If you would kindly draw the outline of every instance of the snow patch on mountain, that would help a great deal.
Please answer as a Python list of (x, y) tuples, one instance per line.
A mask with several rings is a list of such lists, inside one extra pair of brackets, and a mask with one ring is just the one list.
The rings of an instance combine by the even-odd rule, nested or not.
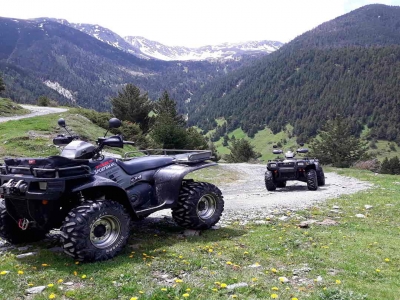
[(166, 61), (198, 61), (207, 60), (211, 61), (216, 60), (239, 60), (244, 56), (250, 55), (257, 56), (268, 54), (280, 48), (283, 44), (277, 41), (254, 41), (239, 43), (225, 43), (218, 45), (206, 46), (195, 48), (176, 46), (167, 46), (155, 41), (152, 41), (140, 36), (132, 36), (122, 37), (110, 30), (99, 25), (86, 24), (82, 23), (70, 23), (66, 20), (62, 19), (41, 18), (36, 21), (53, 21), (74, 28), (116, 48), (134, 55), (142, 59), (154, 59)]
[(53, 82), (49, 80), (44, 81), (44, 83), (45, 85), (59, 93), (61, 95), (65, 97), (73, 102), (76, 102), (76, 100), (72, 93), (68, 90), (63, 87), (57, 82)]

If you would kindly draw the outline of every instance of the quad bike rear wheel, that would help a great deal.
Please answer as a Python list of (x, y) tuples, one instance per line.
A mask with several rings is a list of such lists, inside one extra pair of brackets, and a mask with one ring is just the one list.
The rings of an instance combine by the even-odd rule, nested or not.
[(325, 184), (325, 177), (324, 172), (321, 167), (321, 170), (317, 172), (317, 176), (318, 186), (324, 186)]
[(314, 191), (318, 189), (318, 183), (317, 174), (315, 170), (313, 169), (309, 169), (306, 174), (307, 184), (308, 189)]
[(189, 182), (182, 185), (177, 204), (172, 210), (172, 214), (173, 218), (178, 225), (190, 229), (207, 229), (213, 226), (219, 221), (224, 209), (224, 203), (221, 191), (215, 186), (211, 184), (202, 182)]
[(46, 231), (37, 228), (29, 227), (29, 225), (27, 229), (23, 230), (19, 228), (17, 222), (8, 214), (6, 209), (4, 200), (0, 200), (0, 237), (12, 244), (28, 243), (33, 242), (39, 241), (45, 238)]
[(102, 200), (100, 201), (86, 201), (79, 206), (71, 210), (66, 217), (61, 229), (62, 233), (62, 239), (64, 252), (69, 255), (80, 261), (100, 261), (109, 259), (115, 256), (122, 250), (126, 243), (129, 235), (130, 217), (123, 205), (117, 202), (109, 200)]
[(265, 174), (265, 185), (267, 190), (270, 191), (275, 191), (277, 186), (274, 180), (273, 175), (271, 171), (266, 171)]

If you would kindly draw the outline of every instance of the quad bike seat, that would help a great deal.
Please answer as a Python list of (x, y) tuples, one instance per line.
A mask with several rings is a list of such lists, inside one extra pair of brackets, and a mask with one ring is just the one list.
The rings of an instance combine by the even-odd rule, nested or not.
[(126, 161), (117, 160), (117, 164), (128, 174), (131, 175), (145, 170), (149, 170), (158, 168), (169, 165), (173, 163), (174, 159), (173, 157), (157, 157), (151, 156), (149, 157), (141, 157)]

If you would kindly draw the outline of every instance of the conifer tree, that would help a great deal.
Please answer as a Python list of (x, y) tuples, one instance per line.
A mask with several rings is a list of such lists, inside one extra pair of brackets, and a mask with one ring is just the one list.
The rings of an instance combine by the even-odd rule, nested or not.
[(131, 84), (127, 84), (122, 90), (123, 91), (118, 92), (118, 96), (111, 99), (112, 109), (113, 114), (118, 118), (124, 121), (132, 122), (138, 124), (143, 132), (146, 133), (151, 125), (151, 118), (149, 115), (152, 110), (153, 106), (149, 99), (147, 94), (141, 94), (139, 88)]
[(351, 127), (350, 123), (340, 116), (338, 116), (333, 120), (329, 120), (322, 128), (319, 132), (319, 137), (313, 139), (310, 146), (312, 151), (311, 154), (316, 157), (324, 164), (331, 164), (332, 166), (345, 168), (350, 166), (355, 162), (362, 158), (362, 156), (367, 152), (366, 144), (364, 143), (358, 138), (351, 134)]
[(249, 160), (258, 158), (261, 155), (255, 151), (254, 150), (254, 146), (251, 145), (250, 142), (244, 139), (240, 139), (236, 140), (232, 140), (231, 142), (231, 146), (227, 147), (230, 149), (231, 153), (225, 156), (226, 160), (231, 163), (248, 162)]
[(5, 90), (5, 85), (3, 79), (1, 75), (1, 72), (0, 75), (0, 93)]

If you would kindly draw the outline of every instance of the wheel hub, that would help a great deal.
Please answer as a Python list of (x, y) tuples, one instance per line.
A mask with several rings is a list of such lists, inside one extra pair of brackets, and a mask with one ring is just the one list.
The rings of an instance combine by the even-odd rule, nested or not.
[(92, 225), (90, 231), (90, 240), (93, 245), (99, 249), (103, 249), (108, 247), (116, 241), (120, 235), (121, 231), (121, 225), (119, 221), (115, 216), (107, 215), (108, 216), (103, 216), (96, 220)]
[(216, 210), (216, 203), (217, 203), (213, 195), (208, 194), (201, 197), (197, 205), (197, 214), (199, 218), (204, 220), (209, 218), (213, 216)]

